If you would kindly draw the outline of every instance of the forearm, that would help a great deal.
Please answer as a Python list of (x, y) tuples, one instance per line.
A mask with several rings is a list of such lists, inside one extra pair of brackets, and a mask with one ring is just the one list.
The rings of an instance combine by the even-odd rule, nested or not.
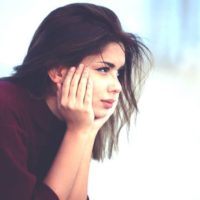
[(70, 194), (78, 176), (78, 172), (80, 168), (82, 160), (85, 155), (87, 145), (92, 142), (92, 141), (91, 137), (87, 134), (80, 133), (82, 134), (71, 133), (67, 132), (64, 137), (63, 141), (52, 165), (44, 181), (58, 196), (60, 200), (64, 200), (68, 199), (69, 196), (70, 198)]
[[(110, 115), (103, 116), (96, 119), (92, 104), (93, 102), (93, 84), (92, 80), (89, 76), (89, 69), (82, 64), (80, 64), (78, 68), (73, 67), (66, 72), (64, 67), (62, 70), (63, 72), (63, 77), (57, 75), (54, 70), (49, 72), (50, 76), (57, 86), (57, 98), (52, 100), (57, 105), (53, 107), (56, 114), (66, 122), (68, 130), (67, 134), (65, 136), (54, 162), (47, 176), (44, 181), (48, 186), (54, 190), (61, 200), (70, 200), (68, 199), (79, 200), (86, 199), (89, 168), (92, 150), (96, 134), (108, 118)], [(48, 102), (50, 106), (53, 104), (50, 100), (51, 100), (49, 96)]]
[(87, 145), (81, 161), (80, 167), (79, 167), (75, 182), (74, 183), (71, 193), (69, 197), (69, 200), (85, 200), (87, 199), (88, 189), (88, 180), (90, 164), (92, 153), (93, 146), (94, 142), (94, 139), (90, 139)]

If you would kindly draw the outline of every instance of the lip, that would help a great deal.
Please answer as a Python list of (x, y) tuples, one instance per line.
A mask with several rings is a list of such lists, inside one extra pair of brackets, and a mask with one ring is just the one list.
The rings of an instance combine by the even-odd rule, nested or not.
[(110, 99), (106, 100), (101, 100), (101, 101), (103, 104), (104, 108), (108, 108), (106, 109), (112, 108), (115, 101), (116, 100)]

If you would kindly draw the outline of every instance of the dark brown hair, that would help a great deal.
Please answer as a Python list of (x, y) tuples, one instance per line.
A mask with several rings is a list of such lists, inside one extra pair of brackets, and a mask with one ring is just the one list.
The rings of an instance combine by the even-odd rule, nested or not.
[(124, 32), (122, 28), (119, 20), (115, 13), (109, 9), (101, 6), (85, 3), (74, 3), (58, 8), (50, 13), (42, 22), (35, 33), (29, 47), (27, 54), (24, 59), (22, 65), (16, 67), (12, 78), (24, 86), (35, 96), (39, 98), (45, 98), (48, 93), (51, 92), (52, 87), (51, 81), (47, 73), (49, 69), (61, 66), (77, 66), (83, 58), (89, 55), (101, 53), (100, 52), (108, 43), (113, 42), (121, 43), (124, 45), (125, 57), (125, 66), (119, 75), (119, 80), (122, 86), (123, 91), (121, 92), (119, 102), (115, 112), (101, 129), (97, 135), (93, 150), (93, 158), (100, 160), (104, 158), (106, 155), (110, 158), (114, 149), (117, 149), (118, 143), (119, 133), (123, 125), (126, 124), (130, 127), (130, 118), (133, 112), (138, 110), (136, 90), (141, 83), (143, 68), (143, 60), (148, 57), (148, 50), (145, 45), (141, 42), (139, 38), (132, 34)]

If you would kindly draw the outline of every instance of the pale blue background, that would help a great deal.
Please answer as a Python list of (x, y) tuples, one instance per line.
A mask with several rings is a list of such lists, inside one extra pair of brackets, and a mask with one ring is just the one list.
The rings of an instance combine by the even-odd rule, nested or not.
[[(92, 200), (195, 200), (200, 199), (200, 131), (199, 125), (200, 121), (200, 7), (200, 1), (196, 0), (109, 0), (87, 1), (107, 6), (114, 10), (121, 19), (124, 29), (140, 35), (153, 52), (154, 56), (154, 66), (145, 86), (142, 96), (139, 103), (140, 107), (140, 111), (136, 125), (133, 119), (130, 134), (130, 143), (126, 141), (126, 131), (123, 129), (120, 141), (120, 153), (116, 154), (113, 160), (102, 163), (92, 162), (89, 185), (89, 194)], [(28, 47), (30, 41), (35, 30), (41, 21), (50, 11), (59, 6), (76, 1), (56, 0), (0, 0), (0, 76), (10, 75), (13, 66), (21, 63)]]

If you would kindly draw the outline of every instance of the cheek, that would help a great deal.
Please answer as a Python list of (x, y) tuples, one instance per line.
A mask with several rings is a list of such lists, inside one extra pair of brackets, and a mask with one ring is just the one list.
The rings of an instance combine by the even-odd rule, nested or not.
[(102, 92), (99, 86), (95, 84), (93, 84), (93, 90), (92, 103), (95, 108), (98, 104), (99, 100), (100, 98), (101, 100), (101, 96)]
[(106, 88), (105, 81), (104, 82), (101, 78), (101, 80), (97, 78), (96, 79), (92, 79), (93, 81), (93, 97), (102, 95), (106, 92)]
[(100, 90), (100, 86), (98, 84), (94, 83), (93, 84), (93, 96), (97, 95), (98, 94)]
[(103, 99), (106, 98), (107, 95), (106, 94), (105, 84), (102, 80), (101, 82), (96, 81), (94, 82), (93, 83), (93, 95), (92, 100), (93, 108), (95, 109), (99, 109), (97, 108), (101, 107), (101, 103), (99, 102)]

